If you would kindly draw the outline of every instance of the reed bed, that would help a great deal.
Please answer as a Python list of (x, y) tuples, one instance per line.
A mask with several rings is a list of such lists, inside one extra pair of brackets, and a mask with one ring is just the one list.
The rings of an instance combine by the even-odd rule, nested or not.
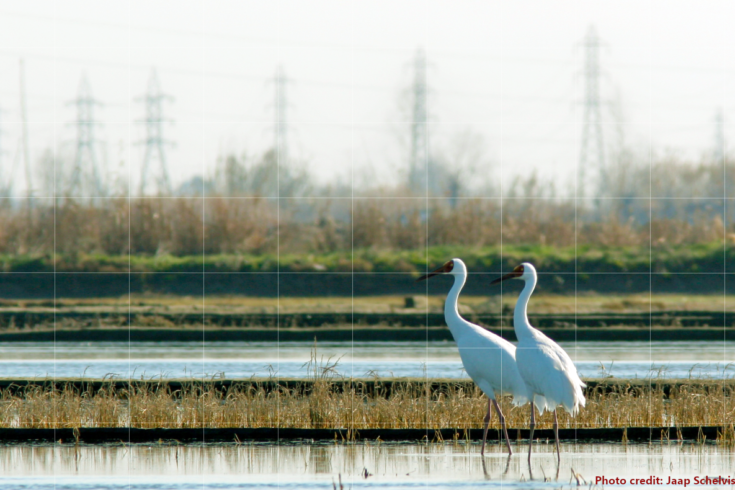
[(652, 208), (636, 214), (623, 210), (594, 210), (576, 209), (572, 200), (546, 199), (540, 207), (536, 201), (512, 200), (502, 203), (493, 199), (464, 199), (453, 205), (443, 200), (432, 200), (428, 208), (425, 200), (391, 198), (348, 200), (302, 199), (279, 206), (277, 200), (264, 198), (232, 199), (211, 196), (206, 199), (191, 197), (160, 199), (134, 198), (111, 198), (100, 201), (67, 199), (56, 202), (41, 202), (33, 209), (0, 205), (0, 254), (34, 256), (56, 254), (73, 263), (82, 254), (109, 256), (200, 256), (204, 254), (253, 254), (330, 253), (356, 249), (415, 250), (427, 245), (475, 247), (528, 244), (558, 247), (588, 246), (611, 247), (661, 247), (718, 242), (735, 231), (735, 227), (723, 223), (724, 209), (712, 209), (702, 205), (653, 202)]
[[(166, 383), (138, 385), (133, 383), (124, 388), (80, 389), (71, 384), (54, 388), (51, 383), (18, 390), (6, 390), (0, 394), (0, 428), (134, 427), (141, 428), (223, 428), (227, 427), (336, 428), (355, 429), (380, 428), (474, 428), (481, 427), (488, 401), (477, 388), (466, 390), (466, 384), (448, 382), (431, 391), (423, 380), (393, 383), (390, 390), (382, 389), (379, 379), (369, 390), (366, 382), (358, 381), (338, 386), (332, 379), (317, 378), (302, 386), (279, 386), (275, 389), (260, 383), (234, 384), (226, 390), (219, 390), (210, 384), (193, 381), (174, 391)], [(729, 388), (708, 382), (694, 382), (671, 388), (667, 395), (662, 387), (633, 386), (621, 384), (588, 393), (587, 406), (573, 419), (562, 409), (559, 413), (560, 428), (728, 426), (735, 418), (735, 398)], [(528, 427), (529, 406), (515, 407), (506, 396), (500, 401), (510, 428)], [(554, 415), (548, 412), (537, 418), (539, 428), (551, 428)], [(498, 420), (494, 416), (491, 427), (498, 427)]]

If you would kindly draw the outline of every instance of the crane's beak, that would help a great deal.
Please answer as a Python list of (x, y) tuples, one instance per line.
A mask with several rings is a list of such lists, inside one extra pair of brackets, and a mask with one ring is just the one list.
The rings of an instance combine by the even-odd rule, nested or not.
[(497, 284), (504, 281), (509, 279), (513, 279), (521, 276), (522, 274), (515, 270), (503, 276), (492, 281), (491, 284)]
[(444, 273), (445, 271), (446, 264), (445, 264), (428, 274), (422, 276), (417, 279), (416, 282), (420, 282), (421, 281), (426, 280), (436, 275)]

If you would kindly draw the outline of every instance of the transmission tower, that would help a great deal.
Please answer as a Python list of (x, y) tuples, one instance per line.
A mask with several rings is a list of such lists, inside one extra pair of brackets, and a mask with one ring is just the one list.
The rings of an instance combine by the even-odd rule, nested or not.
[(427, 102), (426, 56), (422, 48), (418, 48), (414, 60), (414, 78), (411, 90), (412, 99), (411, 146), (411, 151), (409, 165), (408, 183), (411, 190), (418, 194), (426, 193), (426, 175), (428, 163), (428, 132), (427, 123), (428, 119)]
[[(5, 131), (2, 128), (2, 116), (5, 111), (0, 108), (0, 196), (5, 197), (10, 196), (13, 182), (12, 176), (13, 172), (12, 167), (8, 167), (4, 166), (4, 157), (8, 152), (3, 149)], [(10, 168), (10, 171), (6, 170)]]
[(6, 152), (3, 149), (3, 135), (4, 131), (2, 129), (2, 115), (4, 111), (0, 107), (0, 187), (5, 187), (5, 183), (4, 181), (7, 177), (5, 174), (4, 168), (2, 164), (3, 156)]
[(578, 197), (584, 197), (593, 193), (603, 184), (603, 176), (605, 165), (605, 158), (603, 140), (601, 110), (599, 49), (602, 44), (594, 26), (590, 26), (586, 36), (582, 43), (585, 49), (584, 78), (585, 76), (584, 116), (578, 173)]
[(289, 81), (282, 66), (278, 66), (273, 81), (275, 89), (274, 110), (274, 149), (276, 152), (279, 163), (287, 163), (289, 159), (288, 144), (287, 134), (288, 130), (287, 108), (288, 106), (286, 88)]
[(77, 98), (66, 104), (76, 106), (77, 117), (74, 123), (77, 133), (75, 159), (67, 190), (67, 196), (103, 197), (105, 192), (99, 173), (97, 154), (95, 146), (97, 141), (94, 136), (95, 126), (99, 124), (94, 118), (94, 107), (102, 105), (92, 97), (91, 89), (86, 74), (83, 74), (80, 83)]
[(22, 140), (23, 156), (26, 184), (28, 217), (29, 223), (32, 219), (31, 209), (34, 207), (33, 198), (33, 189), (30, 150), (27, 112), (26, 95), (25, 63), (22, 57), (19, 61), (19, 74), (20, 96), (20, 102), (22, 126)]
[(172, 97), (161, 92), (156, 70), (153, 69), (149, 78), (147, 94), (135, 100), (145, 103), (146, 116), (143, 121), (146, 126), (146, 139), (140, 142), (145, 144), (145, 151), (141, 174), (141, 179), (139, 189), (139, 195), (144, 195), (148, 186), (148, 181), (151, 176), (155, 181), (156, 192), (160, 195), (171, 195), (172, 190), (166, 165), (165, 150), (165, 145), (174, 145), (171, 141), (164, 139), (163, 134), (163, 123), (172, 121), (163, 117), (163, 101), (174, 101)]
[(715, 119), (714, 152), (715, 162), (719, 164), (724, 163), (725, 157), (725, 147), (724, 124), (724, 117), (722, 109), (718, 109), (715, 115)]

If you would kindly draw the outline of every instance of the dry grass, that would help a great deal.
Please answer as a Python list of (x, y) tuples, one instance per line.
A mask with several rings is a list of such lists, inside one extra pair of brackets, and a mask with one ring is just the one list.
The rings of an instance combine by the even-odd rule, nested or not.
[(247, 199), (217, 199), (204, 199), (193, 197), (162, 199), (140, 199), (112, 198), (102, 202), (62, 200), (56, 208), (40, 205), (29, 212), (23, 208), (0, 206), (0, 254), (49, 254), (54, 252), (73, 257), (79, 254), (134, 255), (185, 255), (254, 253), (324, 253), (363, 248), (390, 250), (413, 250), (428, 245), (490, 246), (495, 245), (531, 244), (567, 247), (576, 245), (621, 246), (664, 246), (722, 241), (727, 231), (720, 215), (714, 212), (668, 209), (652, 210), (653, 222), (636, 221), (612, 211), (605, 215), (576, 213), (572, 201), (546, 199), (540, 207), (536, 201), (510, 200), (502, 206), (495, 200), (462, 200), (454, 209), (442, 200), (434, 200), (427, 211), (425, 201), (408, 199), (358, 199), (354, 203), (338, 201), (324, 205), (325, 199), (299, 200), (299, 206), (283, 206), (279, 211), (277, 201), (254, 197)]
[[(307, 297), (274, 297), (236, 296), (207, 294), (204, 306), (208, 313), (350, 313), (354, 312), (377, 313), (443, 311), (444, 296), (414, 296), (415, 309), (405, 309), (405, 296)], [(675, 294), (657, 294), (642, 293), (621, 295), (569, 295), (535, 294), (532, 302), (534, 314), (559, 313), (615, 313), (671, 310), (684, 311), (724, 311), (735, 311), (735, 296)], [(153, 315), (160, 312), (165, 314), (202, 312), (202, 297), (147, 294), (134, 294), (130, 296), (91, 298), (59, 298), (55, 301), (0, 299), (0, 306), (6, 311), (44, 312), (49, 311), (65, 312), (69, 311), (105, 313), (118, 312), (126, 315), (128, 311), (147, 313)], [(463, 313), (496, 313), (502, 309), (514, 308), (516, 296), (509, 294), (500, 297), (462, 295), (460, 307)]]
[[(159, 389), (135, 387), (120, 390), (80, 391), (69, 385), (61, 389), (35, 387), (21, 394), (2, 393), (0, 400), (0, 427), (47, 428), (90, 427), (189, 428), (212, 427), (351, 428), (480, 428), (488, 402), (478, 390), (465, 391), (461, 384), (449, 383), (428, 395), (425, 383), (412, 381), (395, 384), (388, 395), (383, 389), (371, 394), (365, 384), (357, 382), (343, 392), (336, 389), (329, 376), (318, 374), (309, 394), (303, 395), (301, 387), (270, 390), (261, 385), (234, 386), (225, 392), (195, 384), (174, 393), (163, 384)], [(667, 398), (662, 389), (620, 387), (607, 394), (597, 390), (588, 396), (587, 405), (575, 419), (560, 410), (560, 426), (597, 428), (644, 426), (727, 426), (735, 415), (735, 397), (730, 393), (712, 389), (712, 383), (698, 385), (694, 383), (675, 388)], [(500, 401), (510, 427), (528, 427), (529, 406), (513, 407), (507, 397)], [(552, 414), (547, 413), (538, 418), (539, 427), (551, 428)], [(494, 418), (492, 426), (497, 427), (498, 421)]]

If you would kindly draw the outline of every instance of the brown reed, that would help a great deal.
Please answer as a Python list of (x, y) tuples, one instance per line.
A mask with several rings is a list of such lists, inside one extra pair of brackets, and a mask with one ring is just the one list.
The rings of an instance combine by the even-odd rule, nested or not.
[[(341, 391), (329, 376), (318, 375), (305, 386), (269, 388), (259, 383), (235, 385), (224, 391), (193, 381), (182, 389), (173, 391), (166, 385), (133, 385), (123, 389), (81, 390), (70, 384), (60, 388), (36, 387), (14, 393), (7, 390), (0, 395), (0, 427), (44, 428), (95, 427), (184, 428), (219, 427), (343, 428), (348, 429), (383, 428), (480, 428), (488, 401), (477, 388), (466, 390), (463, 384), (448, 382), (430, 393), (425, 382), (412, 380), (393, 384), (390, 394), (380, 388), (379, 380), (374, 391), (369, 390), (365, 382), (356, 381)], [(586, 407), (574, 418), (559, 410), (560, 427), (581, 428), (636, 427), (729, 426), (735, 415), (735, 399), (730, 392), (712, 389), (712, 383), (689, 383), (673, 389), (667, 396), (662, 388), (634, 387), (619, 385), (608, 392), (600, 389), (589, 394)], [(529, 406), (514, 407), (509, 397), (503, 397), (500, 402), (510, 428), (528, 427)], [(554, 416), (549, 411), (537, 418), (539, 428), (550, 428)], [(497, 428), (499, 422), (494, 418), (491, 426)]]
[[(603, 214), (574, 209), (573, 203), (562, 200), (528, 201), (520, 200), (501, 203), (497, 200), (463, 199), (454, 207), (441, 200), (426, 201), (394, 198), (341, 200), (326, 204), (324, 199), (301, 199), (296, 203), (283, 203), (265, 198), (230, 199), (211, 196), (206, 199), (196, 197), (160, 198), (112, 198), (100, 202), (67, 200), (59, 201), (55, 210), (51, 202), (41, 202), (32, 210), (8, 206), (0, 207), (0, 254), (60, 254), (73, 257), (80, 254), (198, 255), (202, 254), (275, 253), (278, 244), (282, 253), (322, 253), (363, 248), (390, 250), (416, 249), (427, 245), (491, 246), (501, 244), (527, 244), (563, 247), (591, 245), (608, 246), (665, 246), (720, 241), (735, 230), (725, 226), (717, 210), (666, 208), (651, 211), (652, 221), (640, 220), (614, 209)], [(671, 206), (686, 206), (675, 201)]]

